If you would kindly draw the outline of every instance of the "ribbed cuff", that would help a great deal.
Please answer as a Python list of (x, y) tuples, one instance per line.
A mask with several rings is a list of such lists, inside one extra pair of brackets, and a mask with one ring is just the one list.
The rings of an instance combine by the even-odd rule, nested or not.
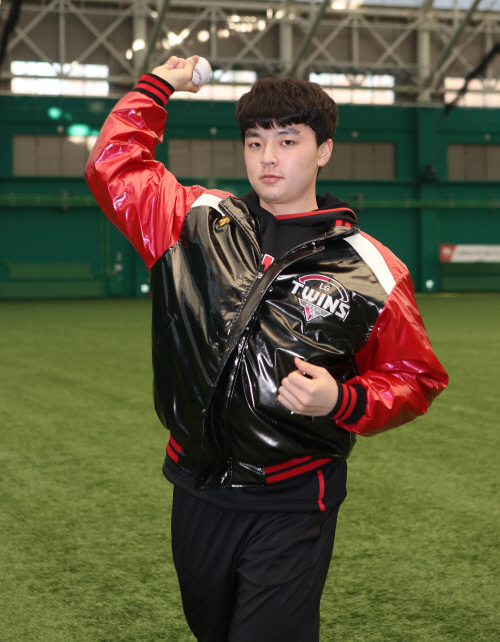
[(150, 97), (159, 105), (165, 108), (168, 100), (174, 91), (174, 88), (165, 80), (153, 74), (143, 74), (140, 78), (134, 90)]
[(340, 422), (346, 425), (354, 424), (364, 415), (366, 407), (366, 390), (359, 384), (349, 385), (338, 382), (338, 397), (337, 402), (330, 416), (332, 420)]

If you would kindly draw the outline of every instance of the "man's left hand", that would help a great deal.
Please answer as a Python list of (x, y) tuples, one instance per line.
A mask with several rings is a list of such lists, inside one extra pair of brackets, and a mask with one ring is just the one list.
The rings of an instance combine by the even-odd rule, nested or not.
[(297, 357), (293, 360), (298, 370), (292, 372), (282, 380), (281, 385), (278, 390), (278, 402), (294, 413), (310, 416), (325, 416), (330, 414), (336, 403), (338, 395), (338, 385), (336, 381), (324, 367), (315, 366)]

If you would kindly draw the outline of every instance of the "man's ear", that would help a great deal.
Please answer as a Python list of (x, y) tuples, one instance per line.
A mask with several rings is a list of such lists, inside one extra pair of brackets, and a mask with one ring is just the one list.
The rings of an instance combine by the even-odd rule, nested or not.
[(333, 143), (332, 139), (328, 139), (319, 146), (320, 154), (318, 160), (318, 166), (323, 167), (327, 163), (330, 158), (332, 153)]

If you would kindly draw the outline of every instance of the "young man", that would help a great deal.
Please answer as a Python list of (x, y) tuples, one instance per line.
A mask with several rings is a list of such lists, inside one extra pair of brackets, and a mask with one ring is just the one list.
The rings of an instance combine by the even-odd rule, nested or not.
[(413, 297), (413, 288), (407, 268), (384, 246), (360, 232), (353, 210), (332, 195), (316, 196), (316, 173), (329, 161), (337, 119), (337, 105), (317, 85), (297, 80), (262, 79), (239, 101), (236, 114), (243, 140), (246, 167), (252, 190), (239, 198), (217, 190), (182, 186), (154, 156), (154, 146), (162, 140), (168, 98), (175, 91), (198, 91), (190, 80), (196, 57), (185, 60), (174, 57), (139, 80), (137, 87), (116, 105), (103, 127), (88, 164), (87, 181), (104, 212), (137, 248), (151, 272), (153, 312), (152, 336), (155, 404), (158, 416), (171, 433), (163, 473), (173, 483), (172, 548), (187, 620), (197, 639), (204, 642), (310, 642), (319, 640), (319, 604), (332, 553), (338, 509), (346, 494), (346, 461), (358, 434), (373, 434), (401, 424), (424, 412), (447, 383), (447, 375), (433, 353)]

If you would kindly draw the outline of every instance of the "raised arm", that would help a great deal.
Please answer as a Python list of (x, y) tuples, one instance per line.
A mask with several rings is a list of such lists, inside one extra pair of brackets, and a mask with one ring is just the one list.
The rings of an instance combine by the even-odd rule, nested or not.
[[(165, 64), (142, 76), (134, 90), (119, 101), (105, 121), (89, 159), (86, 170), (86, 180), (97, 202), (105, 214), (131, 242), (150, 268), (179, 237), (185, 216), (196, 199), (209, 190), (197, 185), (188, 187), (182, 186), (163, 164), (155, 159), (155, 146), (162, 142), (166, 118), (166, 105), (174, 90), (196, 92), (200, 89), (191, 82), (192, 70), (197, 60), (195, 56), (186, 60), (175, 57), (170, 58)], [(210, 190), (215, 194), (225, 197), (225, 192)]]

